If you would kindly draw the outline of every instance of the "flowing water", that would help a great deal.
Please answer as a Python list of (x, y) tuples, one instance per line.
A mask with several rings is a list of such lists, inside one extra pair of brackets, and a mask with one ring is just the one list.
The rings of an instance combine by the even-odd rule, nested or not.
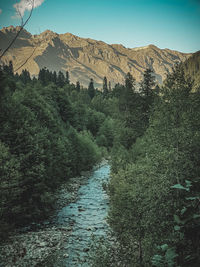
[(88, 180), (87, 184), (80, 187), (78, 194), (78, 200), (74, 203), (72, 203), (63, 208), (58, 212), (57, 219), (57, 224), (61, 226), (72, 226), (72, 232), (70, 236), (67, 244), (65, 244), (65, 253), (64, 266), (85, 266), (83, 267), (89, 266), (87, 253), (88, 252), (92, 237), (93, 236), (97, 237), (106, 236), (108, 230), (108, 226), (106, 223), (106, 219), (108, 207), (108, 197), (106, 193), (102, 187), (102, 183), (107, 182), (109, 178), (110, 170), (110, 165), (104, 165), (99, 168), (92, 173)]

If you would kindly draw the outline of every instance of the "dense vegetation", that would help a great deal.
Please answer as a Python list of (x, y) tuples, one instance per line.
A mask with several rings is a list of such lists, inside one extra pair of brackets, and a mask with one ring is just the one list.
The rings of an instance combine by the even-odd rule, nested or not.
[(200, 266), (200, 207), (199, 202), (200, 188), (200, 95), (197, 86), (191, 80), (184, 72), (185, 64), (175, 66), (173, 73), (169, 74), (162, 87), (155, 86), (152, 70), (145, 70), (139, 91), (135, 89), (134, 79), (129, 73), (126, 78), (125, 86), (117, 85), (112, 92), (115, 99), (117, 115), (115, 119), (114, 137), (111, 165), (112, 169), (111, 180), (108, 186), (108, 190), (110, 197), (110, 204), (109, 221), (118, 241), (118, 246), (111, 244), (107, 241), (96, 246), (96, 257), (93, 262), (93, 266), (182, 266)]
[[(15, 220), (15, 224), (20, 225), (45, 216), (51, 208), (55, 189), (67, 179), (72, 176), (79, 174), (81, 170), (88, 169), (108, 152), (111, 157), (112, 174), (108, 189), (110, 200), (109, 222), (116, 235), (120, 249), (116, 252), (112, 247), (97, 254), (94, 266), (116, 266), (121, 262), (122, 266), (199, 266), (200, 258), (200, 208), (199, 204), (200, 188), (200, 96), (197, 83), (194, 84), (188, 76), (192, 76), (189, 71), (190, 67), (179, 65), (168, 76), (162, 87), (156, 86), (152, 71), (148, 68), (144, 73), (143, 78), (137, 90), (134, 78), (128, 72), (124, 85), (117, 84), (112, 90), (105, 76), (103, 82), (102, 91), (96, 90), (92, 78), (87, 89), (82, 88), (79, 82), (75, 85), (70, 83), (69, 74), (51, 72), (46, 69), (41, 70), (38, 78), (31, 79), (28, 71), (23, 71), (21, 75), (14, 75), (11, 64), (1, 70), (1, 86), (0, 98), (1, 104), (0, 123), (1, 127), (0, 138), (0, 165), (1, 179), (0, 183), (1, 195), (0, 209), (1, 213), (1, 229), (7, 229)], [(183, 71), (188, 68), (187, 75)]]
[[(21, 75), (13, 75), (12, 61), (8, 66), (4, 66), (0, 71), (1, 86), (0, 97), (0, 188), (0, 233), (7, 236), (9, 229), (18, 226), (24, 225), (30, 222), (45, 218), (53, 208), (55, 190), (65, 181), (71, 177), (80, 174), (81, 171), (90, 169), (96, 163), (100, 160), (105, 152), (112, 144), (112, 135), (106, 139), (104, 135), (111, 134), (112, 119), (107, 115), (100, 111), (96, 111), (94, 107), (96, 99), (92, 102), (90, 95), (91, 88), (80, 90), (80, 84), (75, 85), (70, 84), (68, 72), (65, 76), (62, 72), (51, 72), (46, 69), (40, 71), (38, 79), (35, 78), (31, 79), (28, 71), (24, 70)], [(93, 86), (94, 94), (97, 93)]]
[[(175, 69), (173, 73), (169, 74), (162, 88), (155, 90), (153, 80), (147, 70), (138, 94), (132, 86), (131, 97), (124, 100), (123, 107), (128, 106), (121, 114), (119, 136), (127, 136), (132, 138), (119, 138), (113, 149), (114, 153), (112, 159), (112, 176), (109, 188), (111, 203), (109, 221), (117, 236), (120, 243), (124, 248), (121, 257), (128, 266), (199, 266), (200, 260), (200, 208), (199, 204), (200, 188), (200, 96), (199, 92), (192, 92), (192, 83), (190, 79), (185, 78), (183, 66), (179, 65)], [(127, 90), (131, 87), (126, 86)]]

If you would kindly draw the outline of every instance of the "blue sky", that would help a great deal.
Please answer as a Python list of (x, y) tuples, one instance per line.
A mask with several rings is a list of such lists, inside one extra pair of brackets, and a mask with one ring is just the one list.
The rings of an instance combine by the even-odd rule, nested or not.
[[(33, 34), (38, 34), (47, 29), (60, 33), (70, 32), (81, 37), (91, 38), (104, 41), (108, 43), (120, 43), (127, 47), (131, 48), (141, 46), (145, 46), (149, 44), (154, 44), (161, 48), (168, 48), (184, 52), (194, 52), (200, 49), (200, 0), (165, 0), (161, 1), (155, 0), (58, 0), (36, 0), (39, 6), (42, 1), (41, 5), (34, 9), (33, 15), (25, 28)], [(20, 20), (15, 18), (15, 10), (12, 6), (18, 2), (27, 0), (8, 0), (4, 1), (0, 0), (0, 28), (12, 25), (16, 26), (20, 24)], [(28, 16), (28, 11), (25, 11), (24, 17)]]

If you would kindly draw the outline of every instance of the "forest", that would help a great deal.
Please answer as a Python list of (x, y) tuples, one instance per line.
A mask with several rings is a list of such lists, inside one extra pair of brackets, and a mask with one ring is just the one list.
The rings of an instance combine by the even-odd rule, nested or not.
[(12, 63), (1, 67), (0, 72), (0, 192), (0, 239), (4, 239), (16, 228), (47, 218), (53, 209), (55, 191), (64, 182), (84, 170), (88, 170), (104, 157), (108, 157), (111, 165), (111, 179), (106, 187), (110, 200), (108, 221), (115, 235), (120, 248), (117, 252), (112, 246), (102, 253), (97, 253), (94, 266), (117, 266), (118, 261), (124, 266), (199, 266), (200, 260), (200, 154), (200, 87), (198, 80), (199, 64), (194, 64), (189, 60), (184, 64), (177, 64), (161, 86), (156, 84), (154, 74), (151, 69), (145, 69), (139, 87), (130, 73), (126, 75), (124, 84), (116, 84), (113, 89), (105, 76), (101, 90), (95, 89), (93, 79), (89, 81), (88, 88), (83, 88), (79, 82), (72, 84), (68, 72), (52, 72), (45, 68), (41, 69), (37, 78), (32, 78), (27, 70), (23, 70), (21, 74), (14, 74)]

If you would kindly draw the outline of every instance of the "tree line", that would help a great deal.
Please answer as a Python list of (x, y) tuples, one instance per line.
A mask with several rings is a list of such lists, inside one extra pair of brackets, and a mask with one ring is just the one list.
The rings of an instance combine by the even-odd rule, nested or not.
[[(65, 181), (71, 177), (79, 174), (81, 170), (88, 169), (106, 155), (111, 156), (111, 179), (107, 188), (110, 199), (109, 223), (115, 233), (120, 249), (116, 252), (114, 247), (109, 247), (107, 252), (99, 253), (94, 261), (94, 266), (115, 266), (120, 262), (124, 266), (198, 266), (200, 251), (200, 220), (199, 199), (200, 183), (199, 179), (200, 169), (199, 155), (200, 149), (200, 127), (199, 123), (200, 93), (195, 82), (195, 91), (192, 80), (186, 77), (184, 64), (177, 65), (161, 86), (156, 85), (155, 76), (151, 69), (145, 69), (139, 86), (131, 74), (127, 73), (124, 84), (116, 84), (113, 89), (105, 76), (103, 80), (102, 90), (94, 89), (94, 82), (91, 78), (88, 88), (83, 88), (78, 81), (75, 85), (70, 82), (69, 73), (52, 72), (44, 68), (40, 72), (38, 78), (31, 78), (29, 73), (25, 70), (19, 75), (13, 74), (11, 63), (1, 69), (1, 84), (0, 99), (1, 103), (0, 122), (1, 127), (0, 138), (0, 170), (1, 174), (0, 189), (2, 193), (0, 205), (1, 217), (1, 230), (25, 224), (38, 218), (47, 216), (52, 207), (55, 189)], [(14, 217), (16, 225), (12, 225)]]

